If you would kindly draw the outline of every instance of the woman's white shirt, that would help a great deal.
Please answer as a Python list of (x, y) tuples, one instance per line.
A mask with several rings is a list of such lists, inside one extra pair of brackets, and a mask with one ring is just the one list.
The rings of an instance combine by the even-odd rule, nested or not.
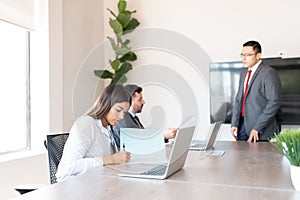
[(101, 121), (93, 118), (89, 116), (82, 116), (77, 119), (73, 125), (70, 131), (68, 139), (65, 145), (62, 158), (59, 164), (57, 174), (56, 172), (57, 181), (59, 182), (67, 179), (67, 178), (81, 174), (93, 169), (103, 166), (103, 156), (112, 155), (111, 140), (111, 133), (108, 129), (103, 127)]

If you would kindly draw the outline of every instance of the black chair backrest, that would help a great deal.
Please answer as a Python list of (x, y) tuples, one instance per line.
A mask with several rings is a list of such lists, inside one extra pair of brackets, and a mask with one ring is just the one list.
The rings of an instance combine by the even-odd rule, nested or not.
[(44, 143), (46, 148), (48, 152), (49, 168), (50, 174), (50, 178), (51, 184), (55, 183), (57, 182), (55, 174), (56, 174), (58, 165), (62, 157), (64, 147), (69, 135), (69, 133), (61, 133), (63, 134), (59, 134), (47, 135), (46, 139)]

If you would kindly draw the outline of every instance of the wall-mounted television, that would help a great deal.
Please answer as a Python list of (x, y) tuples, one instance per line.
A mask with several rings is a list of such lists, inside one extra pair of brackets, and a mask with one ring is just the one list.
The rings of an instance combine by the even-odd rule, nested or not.
[[(220, 120), (226, 123), (230, 124), (232, 115), (232, 107), (234, 103), (238, 88), (240, 73), (243, 70), (248, 70), (243, 65), (241, 61), (233, 61), (231, 62), (218, 62), (210, 63), (210, 117), (212, 123)], [(280, 125), (300, 125), (300, 58), (266, 58), (262, 61), (274, 68), (278, 72), (282, 87), (282, 105), (280, 110), (277, 115), (277, 120)]]

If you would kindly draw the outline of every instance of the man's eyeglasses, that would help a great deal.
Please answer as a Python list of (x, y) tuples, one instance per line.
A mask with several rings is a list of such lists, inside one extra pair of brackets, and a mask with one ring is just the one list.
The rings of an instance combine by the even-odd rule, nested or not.
[(240, 57), (244, 58), (242, 57), (248, 57), (258, 54), (256, 53), (251, 53), (253, 54), (247, 53), (243, 54), (242, 52), (240, 55)]

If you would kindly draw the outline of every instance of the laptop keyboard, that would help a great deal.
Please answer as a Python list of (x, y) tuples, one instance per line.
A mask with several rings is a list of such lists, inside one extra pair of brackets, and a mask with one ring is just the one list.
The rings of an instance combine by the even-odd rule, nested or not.
[(151, 169), (143, 173), (143, 175), (164, 175), (166, 171), (167, 167), (167, 165), (158, 165), (158, 166)]

